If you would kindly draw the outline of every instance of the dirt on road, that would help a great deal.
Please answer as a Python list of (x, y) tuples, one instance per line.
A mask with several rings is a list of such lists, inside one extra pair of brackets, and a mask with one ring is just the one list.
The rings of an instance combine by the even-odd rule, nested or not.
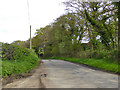
[(41, 81), (41, 74), (42, 70), (41, 72), (41, 66), (33, 70), (33, 72), (31, 72), (29, 76), (27, 73), (27, 76), (23, 78), (18, 79), (14, 79), (13, 82), (9, 83), (5, 85), (2, 85), (2, 88), (45, 88)]

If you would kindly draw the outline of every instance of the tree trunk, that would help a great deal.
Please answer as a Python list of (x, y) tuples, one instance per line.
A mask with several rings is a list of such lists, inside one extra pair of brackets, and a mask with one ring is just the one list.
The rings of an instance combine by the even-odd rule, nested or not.
[(118, 6), (118, 62), (120, 65), (120, 1), (117, 3), (119, 3)]

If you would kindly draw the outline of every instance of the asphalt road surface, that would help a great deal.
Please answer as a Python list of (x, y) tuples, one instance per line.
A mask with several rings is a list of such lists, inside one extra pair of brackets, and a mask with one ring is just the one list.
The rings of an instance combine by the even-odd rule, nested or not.
[(42, 87), (47, 88), (118, 88), (118, 75), (108, 73), (91, 69), (86, 67), (84, 67), (80, 65), (72, 63), (66, 61), (58, 60), (43, 60), (44, 64), (43, 62), (41, 65), (32, 76), (29, 77), (24, 79), (21, 79), (12, 83), (8, 84), (2, 87), (5, 88), (44, 88)]

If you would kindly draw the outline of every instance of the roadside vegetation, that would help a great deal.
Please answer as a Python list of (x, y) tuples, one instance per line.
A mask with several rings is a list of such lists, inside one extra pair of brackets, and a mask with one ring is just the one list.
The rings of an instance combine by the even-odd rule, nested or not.
[(0, 57), (0, 78), (2, 75), (2, 59)]
[[(117, 37), (119, 36), (120, 37), (118, 25), (118, 22), (120, 22), (118, 10), (118, 3), (114, 3), (110, 1), (102, 2), (104, 1), (96, 2), (81, 2), (78, 0), (69, 0), (63, 3), (66, 7), (67, 13), (59, 17), (52, 23), (51, 24), (44, 27), (36, 30), (35, 36), (32, 38), (32, 42), (33, 48), (38, 55), (43, 54), (42, 57), (46, 58), (55, 57), (60, 57), (55, 59), (61, 59), (74, 62), (86, 64), (91, 66), (105, 70), (110, 71), (117, 73), (120, 73), (118, 69), (118, 65), (120, 61), (118, 61), (118, 57), (120, 54), (120, 48), (118, 44), (120, 44), (120, 38)], [(29, 47), (29, 40), (28, 40), (24, 42), (22, 41), (16, 41), (11, 44), (18, 45), (24, 47)], [(69, 58), (64, 58), (67, 57)]]
[(29, 50), (29, 49), (14, 45), (8, 44), (3, 44), (2, 49), (2, 77), (4, 77), (14, 75), (18, 75), (22, 73), (26, 73), (30, 71), (38, 65), (38, 57), (34, 51), (33, 50)]

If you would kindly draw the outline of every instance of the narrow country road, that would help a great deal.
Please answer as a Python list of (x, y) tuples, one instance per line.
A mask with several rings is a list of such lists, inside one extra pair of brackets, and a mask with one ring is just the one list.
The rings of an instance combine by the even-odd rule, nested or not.
[(118, 76), (113, 74), (108, 73), (100, 71), (98, 71), (85, 67), (72, 63), (66, 61), (58, 60), (44, 60), (43, 59), (44, 63), (42, 67), (44, 70), (42, 71), (46, 71), (43, 73), (47, 74), (47, 77), (45, 77), (41, 78), (46, 88), (118, 88)]
[(2, 87), (5, 88), (44, 88), (42, 87), (49, 88), (118, 88), (118, 76), (114, 74), (106, 73), (107, 72), (98, 71), (76, 64), (60, 60), (43, 60), (44, 63), (41, 64), (40, 68), (37, 69), (35, 73), (31, 76), (27, 78), (23, 79), (21, 79), (12, 83), (8, 84)]

